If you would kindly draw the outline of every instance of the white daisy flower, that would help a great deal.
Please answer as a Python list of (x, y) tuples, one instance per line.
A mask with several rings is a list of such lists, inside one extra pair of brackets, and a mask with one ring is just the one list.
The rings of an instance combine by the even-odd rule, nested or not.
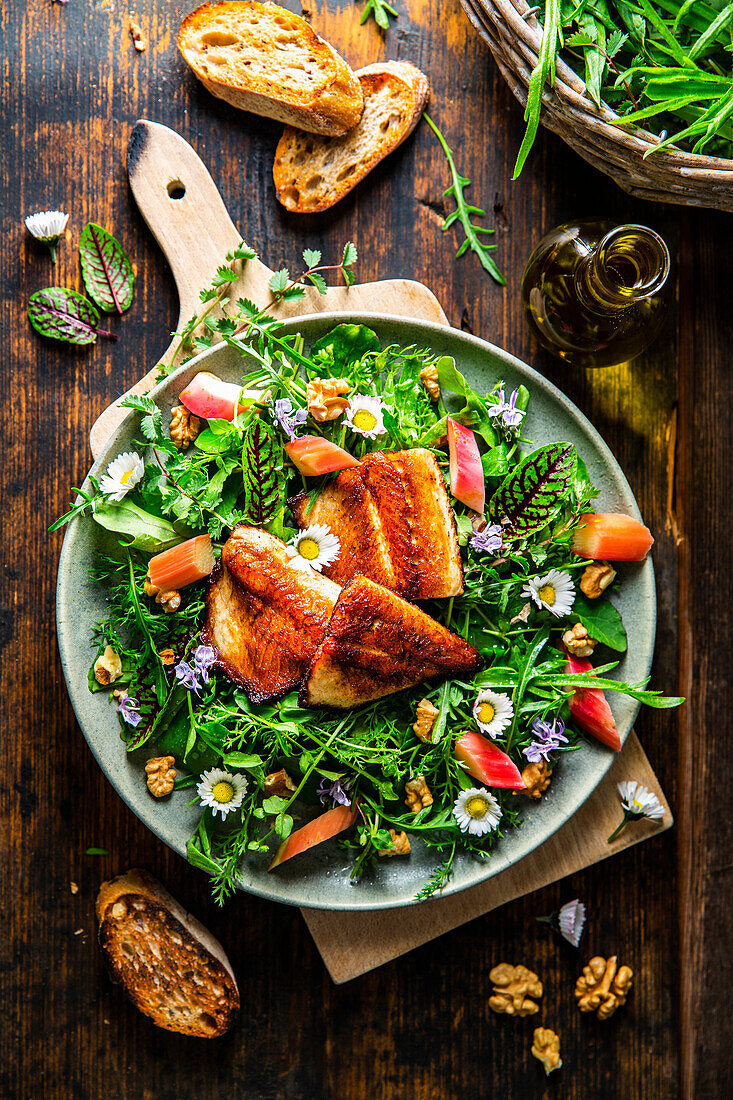
[(67, 224), (69, 215), (60, 211), (45, 211), (32, 214), (25, 218), (26, 227), (33, 237), (50, 247), (52, 262), (56, 262), (56, 254), (55, 247)]
[(229, 773), (219, 769), (212, 769), (202, 774), (196, 789), (202, 805), (211, 808), (214, 818), (219, 812), (223, 820), (232, 811), (238, 809), (242, 804), (247, 788), (247, 779), (242, 775)]
[(454, 803), (453, 814), (462, 832), (467, 832), (472, 835), (481, 836), (496, 829), (501, 818), (501, 810), (497, 799), (484, 788), (470, 788), (463, 791)]
[(107, 468), (106, 474), (100, 478), (99, 484), (101, 492), (110, 497), (111, 500), (119, 502), (134, 488), (143, 476), (144, 468), (144, 460), (135, 452), (125, 452), (112, 461)]
[(344, 423), (354, 432), (370, 439), (374, 439), (378, 436), (386, 434), (387, 430), (384, 424), (384, 403), (377, 397), (365, 395), (354, 395), (349, 401), (344, 417)]
[(530, 578), (528, 582), (522, 589), (522, 595), (531, 598), (538, 607), (546, 610), (556, 617), (562, 617), (570, 613), (575, 599), (575, 588), (569, 573), (552, 570), (543, 577)]
[(333, 534), (328, 526), (321, 524), (316, 524), (308, 527), (302, 531), (292, 539), (286, 548), (290, 561), (290, 565), (299, 569), (304, 569), (312, 568), (321, 573), (323, 567), (331, 564), (338, 558), (340, 550), (340, 541), (337, 536)]
[(560, 933), (571, 945), (577, 948), (581, 939), (586, 917), (586, 907), (578, 898), (565, 904), (559, 911), (557, 919)]
[(618, 789), (624, 810), (630, 814), (636, 816), (659, 820), (664, 816), (664, 809), (656, 795), (635, 781), (627, 781), (618, 784)]
[(506, 693), (497, 693), (490, 690), (484, 690), (478, 694), (473, 706), (473, 717), (479, 729), (495, 740), (510, 724), (514, 715), (512, 700)]

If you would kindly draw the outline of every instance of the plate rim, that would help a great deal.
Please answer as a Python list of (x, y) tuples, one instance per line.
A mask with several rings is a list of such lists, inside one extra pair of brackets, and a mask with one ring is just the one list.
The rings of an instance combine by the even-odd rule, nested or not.
[[(377, 314), (372, 311), (339, 310), (293, 316), (283, 321), (284, 328), (297, 331), (303, 324), (327, 324), (356, 323), (373, 325), (388, 324), (408, 327), (420, 333), (459, 339), (483, 353), (492, 354), (531, 379), (531, 383), (546, 391), (591, 435), (604, 460), (630, 494), (636, 519), (642, 518), (635, 495), (618, 460), (593, 424), (566, 394), (529, 364), (489, 341), (446, 324), (393, 314)], [(601, 759), (590, 784), (586, 783), (581, 797), (574, 800), (570, 812), (561, 814), (540, 842), (506, 860), (492, 872), (490, 859), (485, 864), (487, 873), (473, 881), (460, 883), (452, 879), (429, 899), (384, 899), (375, 903), (353, 895), (342, 903), (322, 902), (317, 899), (284, 897), (250, 882), (238, 882), (237, 890), (274, 902), (302, 908), (341, 912), (359, 912), (397, 909), (431, 900), (442, 900), (487, 883), (490, 879), (507, 871), (538, 851), (562, 828), (568, 823), (603, 781), (619, 754), (609, 753)], [(87, 733), (81, 713), (81, 701), (74, 696), (70, 671), (76, 640), (70, 636), (71, 627), (62, 613), (67, 594), (68, 566), (74, 532), (82, 520), (78, 516), (67, 527), (59, 557), (56, 588), (56, 619), (57, 641), (66, 688), (81, 732), (98, 765), (118, 796), (143, 824), (163, 843), (185, 859), (185, 845), (170, 837), (161, 826), (156, 826), (154, 813), (145, 814), (118, 786), (114, 777), (114, 766), (108, 764)], [(204, 364), (228, 345), (218, 343), (193, 357), (159, 382), (146, 394), (154, 400), (176, 379), (193, 368), (205, 369)], [(641, 565), (647, 574), (651, 600), (648, 617), (650, 642), (644, 677), (651, 671), (656, 644), (657, 600), (654, 566), (650, 557)], [(82, 487), (88, 487), (90, 476), (108, 463), (110, 454), (127, 428), (127, 415), (110, 436), (85, 478)], [(635, 704), (621, 750), (633, 729), (641, 704)], [(520, 827), (509, 835), (518, 835)]]

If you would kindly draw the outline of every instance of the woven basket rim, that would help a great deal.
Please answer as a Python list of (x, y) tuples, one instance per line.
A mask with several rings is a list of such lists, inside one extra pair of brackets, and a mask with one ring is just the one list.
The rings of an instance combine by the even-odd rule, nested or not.
[[(554, 93), (556, 114), (560, 110), (570, 121), (593, 130), (597, 138), (603, 136), (606, 147), (613, 145), (641, 155), (657, 147), (661, 138), (633, 124), (611, 125), (609, 120), (623, 118), (605, 104), (599, 109), (589, 95), (584, 81), (562, 59), (557, 58), (554, 86), (543, 89), (543, 111)], [(535, 15), (539, 5), (531, 5), (524, 0), (461, 0), (464, 6), (470, 6), (492, 39), (494, 46), (513, 62), (516, 75), (526, 90), (529, 74), (537, 63), (542, 39), (542, 27)], [(661, 169), (675, 170), (688, 177), (691, 184), (696, 182), (696, 176), (703, 174), (706, 182), (727, 182), (733, 174), (733, 158), (713, 157), (672, 148), (666, 148), (643, 160), (644, 169), (652, 168), (652, 160)], [(509, 43), (502, 27), (512, 35), (514, 40)], [(488, 19), (494, 30), (485, 24)]]

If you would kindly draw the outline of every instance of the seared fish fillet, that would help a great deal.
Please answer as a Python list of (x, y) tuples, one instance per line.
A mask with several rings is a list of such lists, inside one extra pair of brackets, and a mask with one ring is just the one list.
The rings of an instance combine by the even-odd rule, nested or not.
[(324, 573), (337, 584), (345, 584), (358, 573), (393, 589), (408, 600), (456, 596), (463, 591), (463, 579), (455, 521), (446, 488), (436, 460), (429, 450), (416, 449), (391, 453), (374, 452), (362, 459), (358, 467), (344, 471), (318, 495), (309, 509), (309, 495), (302, 494), (289, 503), (300, 529), (316, 523), (326, 524), (340, 539), (341, 555), (333, 565), (324, 568)]
[(356, 576), (341, 592), (333, 612), (325, 638), (315, 654), (300, 692), (301, 704), (345, 709), (385, 696), (428, 680), (463, 676), (474, 672), (483, 664), (479, 653), (464, 640), (391, 591), (365, 577)]
[(243, 687), (252, 702), (261, 702), (282, 696), (300, 683), (322, 639), (339, 592), (338, 586), (315, 571), (302, 571), (290, 565), (284, 544), (273, 535), (255, 528), (238, 526), (223, 547), (221, 561), (212, 574), (206, 597), (207, 616), (202, 638), (218, 650), (217, 664), (233, 680)]

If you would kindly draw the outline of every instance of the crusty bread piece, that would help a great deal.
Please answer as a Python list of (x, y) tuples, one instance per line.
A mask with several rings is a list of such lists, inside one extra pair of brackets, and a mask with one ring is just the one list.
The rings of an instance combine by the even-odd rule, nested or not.
[(153, 876), (140, 869), (133, 869), (101, 885), (95, 909), (99, 923), (99, 942), (112, 980), (121, 985), (133, 1003), (159, 1027), (191, 1036), (210, 1038), (222, 1035), (230, 1029), (239, 1011), (240, 1001), (236, 979), (222, 946), (201, 923), (184, 909)]
[(363, 93), (355, 74), (330, 44), (321, 39), (304, 19), (273, 3), (258, 3), (253, 0), (228, 0), (222, 3), (206, 3), (187, 16), (181, 26), (177, 40), (179, 50), (197, 77), (211, 93), (238, 108), (259, 114), (319, 135), (343, 135), (358, 123), (363, 109)]
[(364, 110), (359, 124), (344, 137), (332, 139), (315, 138), (288, 126), (277, 147), (273, 172), (278, 200), (290, 211), (304, 213), (323, 211), (334, 205), (365, 177), (376, 165), (403, 142), (416, 126), (427, 103), (429, 88), (426, 76), (411, 63), (391, 61), (371, 65), (357, 72), (364, 95)]

